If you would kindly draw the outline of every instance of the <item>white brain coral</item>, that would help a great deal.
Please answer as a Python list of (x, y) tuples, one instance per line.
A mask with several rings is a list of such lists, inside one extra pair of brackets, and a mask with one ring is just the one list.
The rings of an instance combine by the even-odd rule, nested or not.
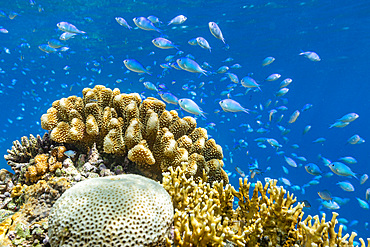
[(69, 189), (57, 200), (52, 209), (49, 216), (49, 228), (48, 232), (51, 246), (66, 246), (70, 247), (85, 246), (157, 246), (163, 243), (170, 230), (173, 219), (173, 207), (170, 195), (166, 191), (158, 182), (139, 175), (127, 174), (123, 175), (88, 179), (81, 182)]

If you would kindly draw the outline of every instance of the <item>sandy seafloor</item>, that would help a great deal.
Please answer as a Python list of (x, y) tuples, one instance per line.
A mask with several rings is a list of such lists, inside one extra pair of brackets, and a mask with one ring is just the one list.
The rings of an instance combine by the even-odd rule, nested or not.
[[(298, 196), (299, 201), (308, 200), (312, 206), (304, 210), (311, 215), (325, 213), (331, 218), (331, 210), (322, 207), (317, 191), (329, 190), (333, 196), (351, 199), (337, 211), (349, 231), (357, 231), (359, 237), (365, 238), (369, 236), (370, 211), (359, 206), (356, 197), (365, 200), (365, 192), (369, 185), (369, 181), (361, 185), (357, 179), (335, 175), (318, 179), (318, 184), (295, 190), (313, 180), (314, 176), (307, 173), (303, 167), (308, 163), (316, 163), (324, 173), (330, 172), (319, 157), (324, 157), (336, 162), (343, 156), (353, 156), (358, 162), (349, 166), (359, 177), (369, 172), (369, 92), (368, 73), (370, 52), (369, 48), (370, 4), (366, 1), (278, 1), (102, 1), (55, 1), (29, 0), (4, 1), (0, 1), (0, 9), (7, 15), (0, 17), (0, 28), (8, 30), (0, 32), (0, 148), (5, 155), (13, 141), (25, 135), (45, 133), (40, 126), (40, 118), (55, 100), (72, 95), (80, 96), (83, 88), (100, 84), (113, 88), (117, 87), (123, 92), (138, 92), (144, 97), (152, 96), (159, 97), (157, 93), (144, 87), (143, 82), (150, 81), (163, 91), (170, 92), (180, 98), (191, 98), (204, 110), (206, 118), (197, 117), (198, 126), (207, 127), (209, 135), (223, 147), (225, 170), (229, 171), (231, 183), (237, 187), (239, 175), (234, 168), (238, 167), (248, 174), (248, 165), (256, 160), (263, 171), (270, 166), (271, 170), (255, 177), (252, 182), (266, 178), (287, 178), (292, 186), (283, 186)], [(155, 15), (164, 23), (159, 26), (163, 35), (177, 45), (184, 55), (191, 54), (200, 65), (206, 62), (213, 67), (207, 70), (215, 72), (219, 67), (240, 64), (242, 68), (229, 70), (241, 79), (248, 75), (254, 78), (261, 86), (262, 93), (258, 90), (247, 92), (240, 84), (234, 85), (225, 74), (212, 74), (207, 76), (171, 69), (164, 73), (160, 66), (168, 55), (176, 55), (177, 49), (162, 50), (152, 45), (151, 40), (162, 35), (154, 31), (146, 31), (136, 28), (129, 30), (116, 23), (115, 17), (123, 17), (134, 28), (133, 17)], [(57, 22), (69, 22), (86, 32), (62, 43), (70, 50), (47, 54), (37, 47), (51, 39), (58, 39), (62, 32), (57, 27)], [(224, 112), (218, 102), (229, 96), (246, 108), (253, 110), (250, 114)], [(122, 61), (127, 58), (136, 59), (146, 66), (150, 66), (151, 76), (128, 72)], [(352, 111), (361, 117), (344, 128), (328, 128), (339, 118)], [(285, 154), (277, 154), (275, 149), (265, 142), (266, 148), (259, 147), (254, 140), (260, 137), (275, 138), (282, 146), (279, 150)], [(212, 21), (217, 23), (221, 29), (227, 46), (211, 35), (207, 23)], [(199, 36), (205, 37), (212, 48), (212, 52), (186, 43), (191, 39)], [(275, 97), (281, 81), (286, 78), (292, 78), (288, 93), (282, 97)], [(301, 110), (305, 104), (312, 104), (312, 108), (300, 114), (296, 122), (288, 125), (289, 116), (296, 110)], [(298, 54), (302, 51), (313, 51), (320, 55), (321, 61), (314, 62)], [(350, 181), (356, 189), (352, 192), (345, 192), (336, 184), (341, 181)], [(188, 18), (182, 25), (166, 25), (172, 18), (181, 14)], [(274, 121), (268, 122), (269, 111), (280, 106), (287, 106), (286, 112), (279, 110)], [(356, 133), (366, 141), (358, 145), (347, 144), (347, 140)], [(294, 158), (301, 167), (292, 168), (285, 161), (283, 155)], [(272, 73), (282, 74), (280, 79), (270, 82), (264, 80)], [(267, 66), (262, 66), (263, 59), (269, 56), (275, 57), (275, 61)], [(168, 105), (168, 109), (178, 109), (181, 116), (193, 115), (180, 110), (178, 106)], [(276, 125), (292, 130), (284, 136)], [(313, 128), (303, 136), (302, 131), (308, 124)], [(321, 136), (327, 140), (322, 143), (312, 143)], [(275, 121), (281, 114), (285, 114), (280, 124)], [(10, 169), (3, 159), (0, 167)], [(261, 126), (268, 133), (256, 133)], [(296, 160), (293, 153), (307, 161)], [(282, 166), (287, 167), (289, 174), (284, 173)], [(271, 105), (265, 106), (270, 99)]]

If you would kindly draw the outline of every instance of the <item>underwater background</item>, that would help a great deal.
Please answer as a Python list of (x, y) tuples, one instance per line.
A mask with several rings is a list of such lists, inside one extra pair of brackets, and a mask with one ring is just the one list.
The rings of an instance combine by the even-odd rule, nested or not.
[[(268, 178), (278, 179), (287, 190), (294, 193), (299, 201), (307, 200), (312, 206), (305, 209), (305, 216), (326, 213), (331, 219), (331, 210), (323, 207), (318, 192), (328, 190), (332, 197), (349, 198), (337, 211), (348, 232), (356, 231), (361, 238), (369, 237), (370, 210), (361, 207), (357, 199), (366, 200), (365, 194), (370, 182), (360, 183), (358, 179), (334, 175), (323, 161), (322, 156), (333, 162), (348, 156), (356, 158), (357, 163), (348, 165), (359, 178), (369, 171), (369, 129), (370, 85), (368, 78), (370, 50), (370, 3), (366, 1), (274, 1), (122, 1), (115, 0), (87, 1), (78, 0), (58, 1), (25, 0), (11, 1), (0, 0), (0, 149), (4, 155), (12, 146), (12, 142), (30, 134), (42, 136), (45, 131), (40, 127), (40, 118), (55, 100), (72, 95), (82, 96), (82, 89), (100, 84), (112, 88), (119, 88), (121, 92), (139, 92), (143, 98), (152, 96), (160, 98), (157, 91), (146, 88), (142, 82), (152, 82), (161, 92), (170, 92), (178, 98), (188, 98), (197, 103), (205, 113), (205, 117), (197, 116), (198, 126), (207, 128), (209, 134), (223, 148), (225, 168), (229, 175), (231, 184), (237, 187), (242, 171), (248, 176), (250, 168), (257, 165), (262, 172), (249, 181), (254, 182)], [(198, 64), (208, 63), (209, 76), (173, 69), (164, 69), (159, 65), (168, 63), (168, 56), (173, 55), (175, 59), (192, 54)], [(56, 27), (58, 22), (69, 22), (85, 32), (63, 42), (64, 49), (49, 53), (42, 51), (39, 46), (59, 37), (63, 32)], [(151, 15), (158, 17), (164, 23), (156, 25), (162, 32), (139, 30), (133, 22), (132, 18)], [(226, 73), (215, 73), (222, 66), (229, 66), (227, 73), (233, 73), (241, 79), (246, 76), (254, 77), (261, 89), (248, 90), (239, 83), (232, 82)], [(238, 102), (251, 112), (224, 112), (218, 102), (229, 97)], [(127, 58), (135, 59), (148, 68), (152, 75), (130, 72), (122, 62)], [(357, 113), (360, 117), (343, 128), (329, 128), (336, 120), (349, 113)], [(176, 44), (181, 52), (175, 49), (159, 49), (152, 44), (152, 39), (163, 36)], [(212, 48), (211, 52), (198, 46), (191, 46), (188, 41), (199, 36), (204, 37)], [(208, 27), (208, 22), (216, 22), (222, 31), (226, 44), (212, 35)], [(309, 163), (316, 163), (323, 173), (320, 178), (310, 174), (303, 167)], [(275, 96), (285, 78), (292, 78), (288, 93), (280, 97)], [(258, 145), (257, 138), (274, 138), (282, 147), (277, 149), (266, 142)], [(321, 61), (313, 61), (299, 54), (303, 51), (317, 52)], [(348, 180), (356, 189), (352, 192), (344, 191), (336, 183)], [(187, 16), (187, 20), (179, 25), (166, 25), (170, 20), (179, 15)], [(352, 145), (346, 141), (357, 133), (365, 142)], [(182, 117), (187, 115), (195, 116), (182, 110), (178, 105), (167, 104), (168, 109), (177, 109)], [(294, 123), (288, 124), (289, 117), (296, 109), (302, 113)], [(126, 28), (118, 24), (114, 17), (123, 17), (133, 29)], [(290, 167), (283, 156), (290, 157), (297, 162), (298, 167)], [(274, 81), (266, 81), (267, 76), (275, 73), (281, 74), (281, 78)], [(262, 61), (269, 56), (276, 60), (267, 66), (262, 66)], [(10, 169), (3, 158), (0, 164), (1, 168)], [(272, 109), (278, 109), (270, 121), (269, 114)], [(303, 134), (306, 125), (312, 125), (311, 130)], [(302, 110), (306, 104), (311, 104), (312, 108)], [(323, 142), (313, 142), (319, 138), (326, 138)], [(282, 121), (277, 120), (284, 113)], [(282, 127), (291, 131), (282, 131)]]

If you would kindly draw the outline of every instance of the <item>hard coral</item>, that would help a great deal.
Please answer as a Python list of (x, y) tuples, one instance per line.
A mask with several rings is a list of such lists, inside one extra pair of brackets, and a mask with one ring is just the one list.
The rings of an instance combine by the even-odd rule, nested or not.
[[(339, 232), (335, 233), (334, 228), (337, 222), (335, 217), (339, 214), (334, 213), (330, 222), (325, 222), (325, 214), (320, 221), (319, 216), (314, 216), (314, 223), (311, 222), (311, 215), (302, 221), (303, 215), (303, 203), (295, 205), (296, 199), (282, 188), (276, 185), (277, 181), (273, 179), (263, 187), (262, 182), (257, 182), (250, 196), (251, 184), (244, 180), (240, 179), (240, 186), (238, 191), (228, 184), (224, 187), (223, 182), (214, 182), (212, 187), (207, 181), (207, 177), (200, 178), (196, 183), (192, 177), (187, 178), (186, 167), (169, 168), (169, 172), (164, 174), (163, 186), (171, 195), (175, 210), (174, 223), (174, 238), (172, 243), (176, 246), (278, 246), (353, 246), (354, 234), (342, 236), (342, 228), (339, 228)], [(235, 196), (238, 200), (238, 208), (234, 211), (233, 204)], [(361, 246), (365, 247), (364, 241), (360, 237)]]
[(63, 194), (54, 205), (49, 217), (49, 236), (51, 246), (159, 246), (165, 244), (166, 238), (169, 234), (173, 220), (173, 206), (170, 197), (160, 184), (155, 181), (139, 175), (134, 175), (130, 174), (91, 179), (86, 180), (77, 184)]
[[(196, 128), (196, 120), (191, 117), (180, 118), (176, 111), (166, 111), (166, 103), (155, 98), (149, 97), (143, 101), (138, 93), (126, 94), (120, 93), (119, 89), (112, 90), (103, 86), (99, 85), (91, 89), (86, 87), (83, 91), (83, 98), (72, 96), (53, 102), (52, 107), (41, 118), (41, 127), (51, 131), (51, 140), (62, 143), (71, 143), (85, 150), (91, 149), (95, 142), (97, 149), (101, 152), (118, 155), (122, 157), (126, 157), (133, 162), (139, 172), (161, 181), (162, 172), (168, 171), (169, 166), (180, 166), (185, 163), (189, 165), (189, 175), (199, 176), (203, 174), (203, 168), (206, 172), (210, 171), (209, 176), (210, 181), (223, 181), (228, 184), (228, 177), (222, 169), (222, 148), (212, 139), (208, 139), (207, 131), (202, 128)], [(204, 158), (194, 157), (188, 158), (195, 153)], [(209, 170), (208, 164), (212, 166)]]

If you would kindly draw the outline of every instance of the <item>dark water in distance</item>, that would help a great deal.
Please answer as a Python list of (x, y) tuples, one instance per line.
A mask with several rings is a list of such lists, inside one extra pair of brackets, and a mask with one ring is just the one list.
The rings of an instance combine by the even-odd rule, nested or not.
[[(366, 1), (193, 1), (112, 1), (5, 1), (0, 3), (0, 9), (7, 15), (12, 12), (19, 13), (13, 20), (0, 16), (0, 25), (9, 32), (0, 34), (0, 94), (1, 98), (0, 119), (0, 147), (4, 155), (14, 141), (25, 135), (44, 133), (39, 124), (41, 115), (46, 112), (54, 100), (71, 95), (80, 95), (83, 88), (101, 84), (111, 88), (117, 87), (123, 92), (137, 92), (146, 97), (151, 96), (159, 97), (156, 92), (146, 89), (138, 79), (143, 78), (157, 85), (164, 84), (168, 91), (180, 98), (191, 98), (207, 113), (205, 118), (197, 118), (198, 126), (205, 127), (215, 124), (214, 128), (208, 128), (208, 132), (223, 148), (225, 159), (225, 169), (232, 173), (229, 180), (236, 187), (240, 176), (235, 170), (236, 165), (248, 173), (248, 164), (257, 160), (260, 168), (272, 167), (270, 171), (256, 177), (262, 181), (265, 177), (289, 179), (292, 185), (304, 186), (315, 177), (307, 173), (303, 167), (308, 163), (316, 163), (324, 173), (331, 172), (318, 157), (319, 153), (333, 162), (344, 156), (354, 156), (359, 163), (348, 166), (359, 176), (369, 172), (369, 109), (370, 105), (368, 75), (370, 51), (370, 3)], [(154, 15), (166, 23), (181, 13), (188, 18), (182, 25), (160, 26), (165, 37), (177, 44), (185, 55), (192, 54), (198, 63), (208, 62), (214, 71), (224, 65), (240, 64), (242, 69), (229, 69), (241, 79), (249, 74), (260, 83), (262, 92), (247, 92), (239, 83), (230, 93), (232, 98), (248, 109), (256, 110), (259, 114), (233, 113), (223, 112), (218, 102), (228, 96), (220, 94), (233, 83), (228, 79), (224, 80), (225, 74), (205, 76), (172, 69), (163, 76), (159, 64), (165, 63), (166, 56), (175, 54), (177, 50), (160, 50), (150, 42), (160, 35), (156, 32), (137, 29), (129, 30), (119, 25), (114, 18), (118, 16), (123, 17), (134, 28), (133, 17)], [(301, 200), (308, 200), (313, 206), (305, 212), (312, 215), (326, 212), (327, 220), (331, 218), (331, 211), (320, 206), (318, 191), (328, 189), (334, 196), (351, 199), (336, 212), (355, 225), (346, 224), (348, 231), (357, 231), (361, 238), (369, 237), (367, 223), (370, 219), (370, 211), (360, 207), (355, 197), (365, 200), (365, 192), (369, 185), (369, 181), (362, 185), (355, 179), (335, 175), (319, 179), (319, 184), (306, 187), (304, 195), (301, 189), (293, 192)], [(47, 54), (38, 49), (39, 44), (46, 44), (49, 39), (58, 39), (61, 33), (55, 24), (66, 21), (85, 31), (86, 35), (77, 35), (63, 44), (71, 49), (67, 51)], [(289, 109), (281, 113), (285, 115), (280, 125), (292, 130), (287, 135), (283, 136), (273, 121), (267, 129), (268, 114), (277, 99), (276, 107), (284, 105)], [(127, 73), (122, 61), (127, 58), (132, 58), (151, 68), (152, 76)], [(338, 119), (349, 112), (356, 112), (360, 117), (345, 128), (327, 128)], [(254, 140), (259, 137), (275, 138), (283, 147), (278, 151), (285, 151), (283, 155), (277, 155), (276, 150), (266, 143), (267, 148), (260, 148)], [(209, 21), (217, 22), (230, 49), (226, 49), (223, 43), (211, 35), (208, 28)], [(205, 37), (212, 46), (212, 52), (187, 44), (188, 40), (199, 36)], [(284, 160), (284, 155), (291, 157), (291, 152), (306, 158), (306, 162), (295, 160), (304, 166), (296, 168), (289, 167)], [(281, 81), (288, 77), (294, 80), (288, 87), (290, 91), (282, 99), (275, 96)], [(287, 124), (290, 115), (296, 110), (300, 110), (307, 102), (313, 105), (312, 109), (302, 113), (294, 124)], [(314, 51), (323, 59), (317, 63), (297, 54), (302, 51)], [(341, 181), (349, 181), (356, 187), (354, 192), (343, 191), (335, 184)], [(359, 145), (345, 144), (354, 133), (360, 135), (366, 142)], [(262, 125), (270, 132), (262, 134), (256, 133), (258, 114)], [(277, 81), (269, 82), (263, 80), (272, 73), (278, 73), (283, 76)], [(262, 68), (262, 60), (270, 55), (277, 59), (271, 64)], [(181, 116), (193, 115), (180, 110), (178, 106), (168, 105), (169, 109), (179, 109)], [(270, 98), (273, 103), (267, 109), (259, 110)], [(313, 127), (305, 136), (301, 133), (307, 124)], [(242, 124), (250, 124), (254, 132), (248, 133)], [(327, 138), (323, 144), (311, 142), (320, 137)], [(237, 148), (240, 140), (249, 143), (247, 147)], [(289, 175), (283, 172), (282, 166), (288, 167)], [(0, 167), (9, 169), (3, 159)], [(291, 144), (299, 144), (299, 149), (292, 149)], [(222, 62), (228, 58), (234, 58), (233, 62)], [(288, 191), (293, 191), (290, 186), (284, 186)], [(190, 89), (181, 89), (186, 83)], [(199, 88), (201, 82), (206, 84)], [(124, 81), (117, 83), (118, 78)]]

